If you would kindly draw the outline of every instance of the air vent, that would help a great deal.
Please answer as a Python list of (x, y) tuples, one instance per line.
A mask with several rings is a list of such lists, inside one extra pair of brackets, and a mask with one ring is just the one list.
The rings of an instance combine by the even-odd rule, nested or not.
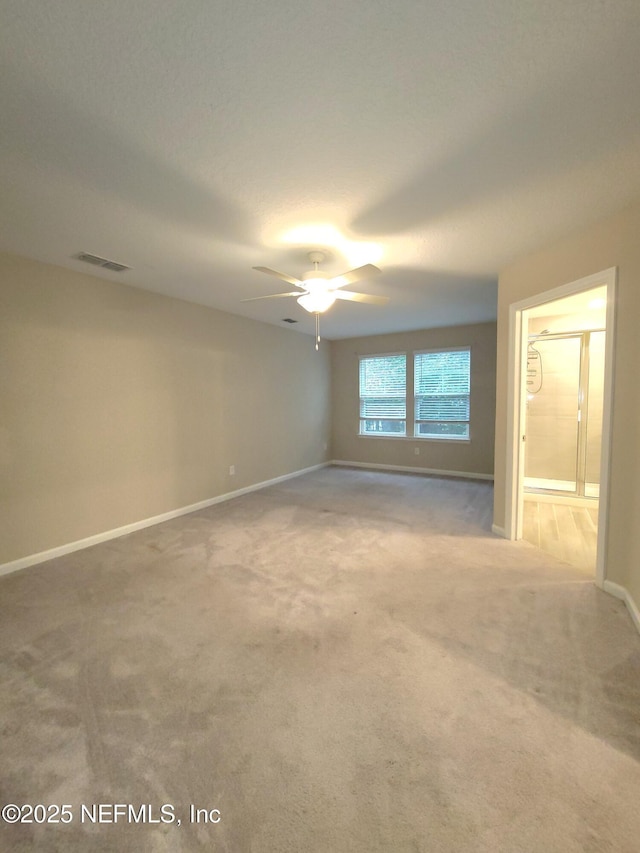
[(122, 272), (131, 268), (127, 266), (98, 256), (83, 252), (81, 252), (72, 257), (81, 261), (115, 272)]
[(288, 323), (290, 324), (294, 324), (298, 322), (297, 320), (290, 318), (283, 318), (282, 322)]

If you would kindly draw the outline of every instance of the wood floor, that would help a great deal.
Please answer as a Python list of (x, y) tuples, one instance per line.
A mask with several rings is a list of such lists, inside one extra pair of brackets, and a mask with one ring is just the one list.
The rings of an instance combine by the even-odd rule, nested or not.
[(594, 501), (592, 506), (587, 508), (526, 499), (524, 505), (523, 538), (540, 549), (591, 574), (595, 573), (596, 559), (598, 502)]

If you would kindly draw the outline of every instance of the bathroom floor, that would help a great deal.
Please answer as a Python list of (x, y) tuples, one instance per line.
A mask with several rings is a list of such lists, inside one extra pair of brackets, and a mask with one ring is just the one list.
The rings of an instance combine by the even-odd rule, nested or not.
[(594, 500), (593, 505), (586, 507), (526, 499), (524, 505), (523, 538), (540, 549), (590, 574), (595, 572), (596, 558), (598, 502)]

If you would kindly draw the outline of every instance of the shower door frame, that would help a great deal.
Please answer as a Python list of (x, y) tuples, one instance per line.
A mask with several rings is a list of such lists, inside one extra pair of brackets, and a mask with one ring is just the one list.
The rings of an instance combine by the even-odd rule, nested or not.
[(505, 525), (503, 530), (494, 527), (494, 531), (511, 540), (522, 539), (524, 494), (524, 454), (523, 450), (526, 396), (526, 381), (528, 336), (525, 332), (523, 317), (525, 310), (604, 285), (607, 289), (605, 362), (604, 378), (599, 507), (595, 583), (603, 589), (606, 578), (606, 549), (609, 501), (609, 475), (611, 452), (611, 431), (613, 387), (617, 266), (608, 269), (514, 303), (509, 306), (509, 336), (507, 400), (507, 433), (505, 487)]
[[(545, 341), (576, 338), (580, 339), (577, 404), (576, 466), (575, 489), (572, 491), (560, 489), (527, 486), (523, 481), (523, 490), (529, 494), (539, 494), (580, 497), (586, 500), (598, 500), (599, 496), (586, 496), (587, 443), (591, 337), (595, 333), (606, 333), (606, 328), (590, 328), (582, 330), (527, 334), (527, 350), (532, 346)], [(525, 401), (525, 411), (523, 417), (523, 434), (527, 434), (526, 423), (527, 418)]]

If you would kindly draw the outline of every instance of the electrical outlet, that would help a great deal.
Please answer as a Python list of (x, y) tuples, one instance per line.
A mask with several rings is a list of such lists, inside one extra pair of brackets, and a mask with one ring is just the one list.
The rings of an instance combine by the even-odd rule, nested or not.
[(420, 456), (420, 449), (419, 447), (415, 447), (414, 450), (414, 455), (418, 456), (419, 454)]
[(235, 465), (231, 465), (229, 468), (229, 475), (234, 476), (235, 474)]

